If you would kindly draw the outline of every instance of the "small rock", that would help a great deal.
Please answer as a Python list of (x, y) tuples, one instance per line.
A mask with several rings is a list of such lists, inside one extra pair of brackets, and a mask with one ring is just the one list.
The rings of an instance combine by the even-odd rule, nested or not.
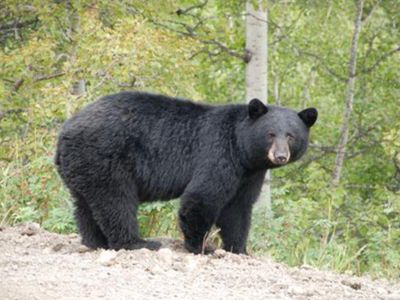
[(230, 254), (229, 256), (229, 260), (234, 263), (240, 264), (243, 261), (243, 257), (240, 255), (234, 254)]
[(105, 266), (109, 266), (114, 265), (116, 261), (115, 261), (118, 254), (115, 250), (103, 250), (97, 260), (101, 265)]
[(24, 224), (21, 231), (21, 235), (25, 235), (29, 236), (36, 235), (40, 230), (40, 225), (37, 223), (26, 223), (28, 224)]
[(343, 284), (350, 287), (355, 290), (357, 290), (361, 289), (362, 286), (360, 282), (352, 281), (344, 279), (343, 281), (342, 279), (342, 284)]
[(213, 256), (217, 258), (221, 258), (226, 256), (227, 252), (223, 249), (217, 249), (214, 251), (214, 255)]
[(146, 271), (151, 272), (149, 273), (153, 275), (160, 274), (164, 273), (163, 269), (160, 266), (156, 265), (152, 265), (152, 266), (145, 269)]
[(308, 270), (315, 270), (315, 268), (307, 264), (303, 264), (301, 267), (301, 269)]
[(377, 286), (375, 289), (376, 293), (380, 295), (380, 296), (384, 296), (389, 294), (388, 290), (380, 286)]
[(147, 256), (151, 254), (152, 252), (152, 251), (146, 248), (143, 248), (135, 250), (135, 253), (140, 256), (145, 255), (143, 256)]
[(270, 287), (271, 292), (276, 293), (282, 290), (284, 290), (288, 289), (288, 284), (278, 283), (274, 284)]
[(297, 286), (291, 286), (288, 290), (289, 293), (296, 295), (303, 295), (305, 294), (305, 290), (301, 287)]
[(389, 295), (384, 299), (387, 300), (400, 300), (400, 293), (397, 293)]
[(49, 247), (47, 247), (43, 249), (43, 254), (48, 254), (52, 253), (52, 249)]
[(84, 245), (79, 245), (78, 250), (79, 253), (83, 253), (91, 251), (91, 249)]
[(161, 248), (158, 252), (158, 256), (160, 260), (168, 266), (172, 264), (173, 260), (173, 254), (171, 250), (167, 248)]
[(183, 271), (187, 272), (191, 272), (193, 271), (197, 268), (198, 264), (198, 262), (195, 256), (193, 255), (187, 255), (183, 260)]
[(60, 251), (64, 246), (64, 244), (60, 243), (57, 244), (52, 247), (52, 249), (55, 253), (56, 252)]

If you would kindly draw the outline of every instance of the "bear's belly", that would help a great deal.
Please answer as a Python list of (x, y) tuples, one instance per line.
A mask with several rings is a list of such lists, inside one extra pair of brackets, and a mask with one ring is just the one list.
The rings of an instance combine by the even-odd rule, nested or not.
[(151, 189), (143, 189), (145, 188), (139, 186), (138, 188), (139, 192), (139, 201), (141, 202), (162, 201), (166, 201), (175, 199), (180, 197), (184, 191), (186, 185), (184, 186), (156, 186)]
[(148, 174), (150, 176), (144, 176), (136, 177), (135, 181), (137, 188), (140, 202), (177, 199), (183, 193), (191, 178), (191, 172), (186, 172), (182, 169), (178, 170), (174, 170), (174, 168), (169, 168), (170, 173), (168, 174), (161, 172), (152, 172)]

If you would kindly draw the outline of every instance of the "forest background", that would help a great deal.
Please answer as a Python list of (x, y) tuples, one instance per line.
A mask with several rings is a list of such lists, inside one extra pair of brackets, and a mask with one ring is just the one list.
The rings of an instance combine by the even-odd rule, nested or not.
[[(400, 278), (400, 3), (396, 0), (347, 0), (327, 1), (305, 0), (277, 0), (266, 3), (268, 10), (268, 103), (298, 109), (313, 106), (319, 109), (319, 119), (312, 133), (310, 151), (301, 161), (272, 172), (272, 215), (265, 215), (261, 209), (254, 214), (250, 240), (250, 253), (267, 254), (292, 266), (305, 264), (355, 274), (369, 273), (374, 276)], [(72, 201), (55, 170), (53, 160), (57, 134), (63, 122), (85, 105), (104, 95), (124, 90), (142, 90), (177, 96), (214, 104), (245, 102), (245, 72), (246, 62), (245, 39), (246, 2), (233, 0), (217, 1), (172, 0), (162, 1), (49, 0), (45, 1), (3, 0), (0, 7), (0, 225), (12, 225), (28, 221), (38, 222), (48, 230), (64, 233), (75, 232)], [(143, 236), (180, 236), (176, 218), (179, 202), (142, 204), (139, 217)], [(348, 132), (343, 166), (337, 179), (337, 162), (343, 130), (347, 125)], [(360, 16), (360, 29), (357, 47), (352, 47), (359, 4), (363, 4)], [(357, 70), (352, 73), (349, 66), (355, 50)], [(353, 93), (353, 102), (348, 101), (349, 91)], [(349, 81), (354, 81), (354, 88), (349, 88)]]

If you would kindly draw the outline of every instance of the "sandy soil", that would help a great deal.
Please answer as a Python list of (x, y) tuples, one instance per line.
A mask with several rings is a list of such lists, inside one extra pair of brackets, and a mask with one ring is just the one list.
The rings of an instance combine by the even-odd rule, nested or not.
[(162, 238), (165, 248), (158, 251), (151, 251), (144, 249), (133, 251), (90, 250), (80, 245), (78, 234), (61, 235), (44, 231), (36, 224), (25, 224), (18, 227), (10, 227), (0, 228), (0, 299), (161, 299), (336, 299), (377, 299), (400, 300), (400, 282), (391, 282), (384, 280), (375, 281), (365, 277), (353, 277), (314, 269), (308, 266), (297, 268), (290, 268), (264, 257), (253, 257), (231, 254), (219, 249), (214, 255), (205, 256), (189, 254), (183, 250), (181, 242)]

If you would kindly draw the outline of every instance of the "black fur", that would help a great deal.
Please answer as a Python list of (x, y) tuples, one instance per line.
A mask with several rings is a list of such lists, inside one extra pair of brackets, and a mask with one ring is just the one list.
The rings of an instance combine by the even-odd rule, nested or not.
[[(246, 253), (246, 242), (249, 229), (252, 207), (260, 192), (266, 169), (280, 166), (269, 159), (267, 153), (278, 139), (290, 148), (290, 161), (298, 160), (307, 148), (310, 122), (303, 121), (295, 111), (274, 106), (262, 107), (259, 102), (252, 102), (253, 107), (246, 105), (209, 106), (153, 94), (134, 92), (124, 92), (103, 98), (91, 104), (65, 123), (59, 137), (56, 158), (59, 173), (76, 201), (75, 215), (84, 245), (94, 248), (133, 249), (144, 247), (156, 250), (161, 244), (140, 239), (136, 213), (140, 202), (181, 198), (181, 207), (179, 213), (180, 225), (184, 235), (186, 248), (193, 253), (201, 253), (204, 236), (214, 223), (220, 227), (225, 249), (236, 253)], [(302, 117), (306, 118), (315, 116), (305, 112)], [(295, 138), (287, 141), (287, 133)], [(268, 135), (273, 130), (274, 136)]]

